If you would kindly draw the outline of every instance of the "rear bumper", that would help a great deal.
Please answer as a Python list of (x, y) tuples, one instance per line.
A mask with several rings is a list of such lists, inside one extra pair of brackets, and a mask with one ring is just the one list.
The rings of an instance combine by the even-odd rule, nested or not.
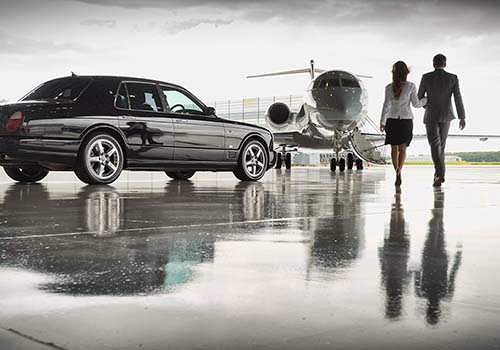
[(39, 165), (50, 164), (55, 164), (67, 166), (73, 166), (76, 160), (79, 144), (79, 140), (62, 140), (40, 139), (25, 139), (13, 137), (6, 137), (0, 136), (0, 166), (15, 166), (39, 164)]

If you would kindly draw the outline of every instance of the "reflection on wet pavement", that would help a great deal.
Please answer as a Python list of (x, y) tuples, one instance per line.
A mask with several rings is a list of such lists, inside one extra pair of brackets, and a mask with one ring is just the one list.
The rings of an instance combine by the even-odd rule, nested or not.
[(169, 181), (160, 176), (131, 173), (113, 186), (84, 186), (64, 174), (37, 185), (12, 184), (0, 175), (0, 328), (10, 329), (72, 349), (151, 348), (353, 348), (440, 348), (444, 346), (467, 348), (500, 346), (497, 333), (500, 317), (500, 283), (493, 277), (499, 273), (497, 203), (500, 187), (497, 168), (452, 168), (445, 187), (435, 190), (427, 184), (429, 168), (409, 168), (402, 191), (394, 191), (390, 170), (383, 168), (333, 175), (325, 169), (295, 169), (291, 172), (271, 171), (261, 183), (239, 183), (229, 174), (201, 174), (187, 182)]

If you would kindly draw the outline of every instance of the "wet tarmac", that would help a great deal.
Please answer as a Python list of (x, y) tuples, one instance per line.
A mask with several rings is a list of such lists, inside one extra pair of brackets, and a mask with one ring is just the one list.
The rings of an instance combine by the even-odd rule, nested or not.
[(401, 191), (395, 191), (390, 168), (375, 168), (332, 175), (327, 169), (295, 168), (290, 172), (273, 170), (259, 183), (240, 183), (230, 174), (199, 173), (189, 182), (170, 181), (161, 173), (126, 173), (112, 186), (85, 186), (69, 173), (54, 173), (39, 185), (14, 184), (0, 170), (0, 350), (29, 349), (439, 349), (500, 349), (500, 167), (451, 167), (444, 188), (433, 190), (431, 167), (407, 167)]

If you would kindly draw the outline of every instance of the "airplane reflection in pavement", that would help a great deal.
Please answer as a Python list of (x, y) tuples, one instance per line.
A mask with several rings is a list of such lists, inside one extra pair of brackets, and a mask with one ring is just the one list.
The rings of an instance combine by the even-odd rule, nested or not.
[(384, 245), (379, 250), (382, 286), (385, 290), (385, 318), (396, 320), (403, 314), (403, 297), (409, 293), (411, 278), (413, 274), (415, 295), (419, 298), (425, 300), (425, 305), (426, 322), (430, 325), (436, 325), (440, 320), (443, 313), (441, 301), (451, 299), (455, 289), (455, 282), (462, 258), (462, 249), (461, 244), (457, 245), (457, 250), (454, 255), (453, 262), (449, 271), (449, 256), (446, 249), (444, 221), (444, 192), (440, 189), (434, 189), (434, 205), (431, 218), (428, 225), (428, 232), (422, 252), (421, 267), (414, 270), (408, 268), (410, 245), (410, 237), (403, 210), (400, 191), (396, 192), (394, 202), (392, 206), (391, 215), (387, 237), (384, 241)]

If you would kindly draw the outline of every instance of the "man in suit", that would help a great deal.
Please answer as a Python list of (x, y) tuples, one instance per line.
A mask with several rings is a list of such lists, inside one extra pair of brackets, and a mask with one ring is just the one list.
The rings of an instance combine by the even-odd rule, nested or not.
[(462, 131), (465, 127), (465, 112), (459, 86), (459, 81), (456, 75), (449, 73), (444, 70), (446, 66), (446, 56), (439, 54), (433, 58), (434, 71), (423, 75), (418, 92), (418, 96), (421, 100), (424, 96), (428, 96), (428, 100), (424, 117), (424, 122), (426, 126), (428, 140), (435, 169), (434, 180), (433, 186), (438, 187), (445, 181), (445, 147), (451, 122), (455, 117), (451, 102), (451, 97), (453, 96), (459, 120), (459, 126)]

